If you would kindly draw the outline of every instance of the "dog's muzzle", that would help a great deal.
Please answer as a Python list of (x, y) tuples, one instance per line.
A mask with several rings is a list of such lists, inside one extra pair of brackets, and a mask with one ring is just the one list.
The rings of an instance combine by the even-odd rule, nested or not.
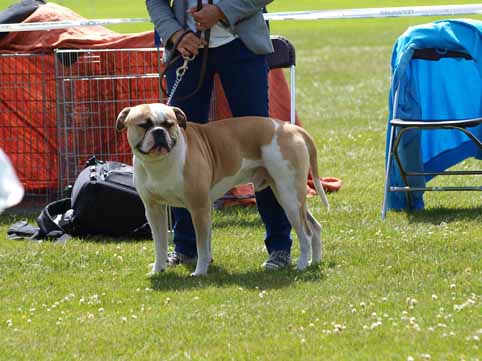
[(162, 128), (157, 128), (152, 131), (152, 136), (154, 139), (154, 146), (159, 147), (163, 147), (167, 148), (169, 146), (168, 142), (169, 136), (167, 132)]
[(136, 148), (143, 154), (155, 153), (163, 155), (169, 153), (176, 143), (176, 139), (170, 136), (166, 129), (161, 127), (157, 127), (148, 132), (143, 139)]

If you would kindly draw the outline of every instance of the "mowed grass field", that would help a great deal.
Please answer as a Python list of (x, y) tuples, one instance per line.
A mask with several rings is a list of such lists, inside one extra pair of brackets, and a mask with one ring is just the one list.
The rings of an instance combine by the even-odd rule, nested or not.
[[(259, 268), (266, 257), (263, 241), (264, 229), (254, 208), (234, 208), (214, 213), (213, 244), (214, 262), (207, 277), (189, 278), (191, 269), (183, 267), (172, 269), (155, 278), (145, 276), (154, 257), (152, 240), (137, 241), (99, 238), (86, 240), (72, 239), (66, 245), (6, 240), (6, 229), (21, 216), (4, 215), (0, 217), (0, 360), (378, 360), (482, 360), (482, 197), (478, 192), (426, 194), (426, 208), (422, 213), (390, 212), (385, 222), (380, 219), (383, 186), (385, 142), (391, 49), (396, 38), (409, 26), (434, 20), (426, 18), (375, 19), (271, 22), (272, 33), (287, 36), (297, 49), (297, 109), (302, 122), (317, 142), (321, 175), (340, 177), (344, 183), (341, 191), (329, 195), (332, 211), (326, 212), (318, 198), (312, 198), (309, 203), (314, 215), (323, 225), (324, 262), (303, 272), (288, 270), (270, 273)], [(118, 2), (85, 0), (58, 2), (89, 18), (128, 17), (147, 17), (144, 1)], [(269, 11), (293, 11), (297, 10), (442, 4), (436, 1), (281, 1), (270, 4)], [(123, 32), (150, 30), (150, 24), (114, 27)], [(292, 255), (300, 254), (295, 235)], [(12, 2), (0, 0), (0, 10)], [(476, 165), (470, 160), (457, 167)], [(449, 1), (453, 4), (469, 3), (464, 1)]]

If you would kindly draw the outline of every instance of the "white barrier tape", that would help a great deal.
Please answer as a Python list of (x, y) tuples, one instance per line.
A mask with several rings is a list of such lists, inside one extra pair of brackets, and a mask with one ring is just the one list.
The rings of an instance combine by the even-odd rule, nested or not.
[(104, 19), (82, 20), (74, 21), (68, 20), (64, 21), (42, 22), (22, 23), (0, 24), (0, 32), (14, 32), (29, 31), (52, 30), (76, 27), (97, 26), (114, 25), (130, 23), (141, 23), (150, 22), (150, 19), (144, 18), (119, 18), (117, 19)]
[(375, 8), (346, 9), (332, 10), (308, 11), (271, 13), (265, 14), (265, 20), (312, 20), (335, 19), (366, 18), (375, 18), (425, 16), (450, 16), (476, 14), (482, 14), (482, 4), (474, 4), (470, 5), (449, 5), (427, 6), (403, 7)]
[[(340, 19), (363, 18), (373, 18), (431, 16), (454, 16), (459, 15), (482, 14), (482, 4), (473, 4), (469, 5), (448, 5), (426, 6), (404, 7), (374, 8), (327, 10), (269, 13), (264, 14), (265, 20), (317, 20)], [(24, 23), (0, 24), (0, 32), (14, 32), (27, 31), (50, 30), (75, 27), (115, 25), (130, 23), (145, 23), (151, 20), (147, 18), (122, 18), (120, 19), (102, 19), (71, 21), (63, 21), (32, 23)]]

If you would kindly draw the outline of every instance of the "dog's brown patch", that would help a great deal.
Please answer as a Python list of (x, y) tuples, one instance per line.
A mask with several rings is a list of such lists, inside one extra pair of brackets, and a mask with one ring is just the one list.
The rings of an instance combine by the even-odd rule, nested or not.
[[(188, 144), (193, 144), (193, 148), (188, 148), (186, 163), (202, 164), (204, 161), (206, 167), (213, 170), (213, 174), (210, 174), (209, 187), (215, 184), (224, 178), (235, 175), (239, 170), (243, 159), (256, 160), (261, 159), (261, 146), (269, 144), (273, 138), (275, 130), (274, 124), (270, 118), (254, 117), (241, 117), (221, 120), (203, 125), (192, 123), (188, 123), (185, 133)], [(198, 175), (192, 174), (185, 174), (185, 178), (189, 179), (188, 183), (198, 181)], [(242, 142), (238, 141), (242, 138)]]

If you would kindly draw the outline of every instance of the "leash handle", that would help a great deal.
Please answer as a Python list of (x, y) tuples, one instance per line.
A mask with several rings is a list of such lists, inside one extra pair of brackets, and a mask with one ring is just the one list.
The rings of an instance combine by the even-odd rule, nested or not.
[[(186, 35), (192, 31), (186, 30), (177, 40), (173, 47), (173, 51), (169, 59), (166, 63), (165, 69), (160, 76), (160, 86), (162, 93), (168, 97), (167, 101), (167, 105), (169, 105), (178, 86), (181, 80), (188, 68), (188, 62), (193, 60), (195, 56), (188, 57), (182, 56), (185, 62), (176, 71), (176, 80), (169, 95), (162, 85), (162, 80), (165, 75), (167, 68), (180, 58), (181, 54), (176, 54), (177, 46)], [(181, 100), (188, 99), (198, 92), (202, 86), (206, 72), (210, 37), (210, 29), (204, 30), (205, 39), (207, 44), (204, 48), (203, 56), (198, 84), (195, 90), (186, 96), (179, 98)], [(202, 0), (197, 0), (197, 11), (201, 10), (203, 6)], [(202, 37), (202, 32), (200, 31), (196, 32), (197, 37)], [(213, 4), (213, 0), (208, 0), (208, 4)]]

